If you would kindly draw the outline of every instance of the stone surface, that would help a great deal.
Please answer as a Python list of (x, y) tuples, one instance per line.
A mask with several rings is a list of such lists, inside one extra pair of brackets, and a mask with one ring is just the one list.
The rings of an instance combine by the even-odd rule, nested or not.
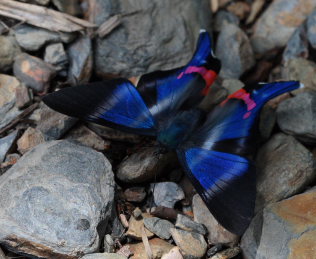
[(315, 47), (316, 49), (316, 10), (315, 8), (309, 16), (306, 22), (307, 30), (307, 35), (308, 41), (314, 49)]
[(230, 248), (223, 251), (211, 257), (210, 259), (228, 259), (235, 258), (241, 251), (242, 250), (238, 247), (233, 247), (235, 248)]
[(30, 127), (23, 133), (23, 134), (19, 139), (17, 142), (18, 150), (21, 154), (24, 154), (25, 153), (34, 147), (40, 144), (45, 142), (45, 137), (42, 132), (34, 128)]
[(230, 23), (225, 26), (220, 33), (216, 45), (216, 56), (221, 60), (222, 66), (220, 73), (220, 76), (224, 78), (239, 78), (242, 74), (253, 66), (255, 62), (253, 51), (248, 38), (246, 34), (236, 25)]
[(205, 226), (203, 224), (195, 222), (188, 217), (178, 213), (176, 222), (175, 227), (179, 228), (183, 230), (194, 232), (198, 233), (204, 236), (207, 234), (207, 230)]
[(157, 206), (163, 206), (169, 208), (173, 208), (176, 202), (177, 202), (185, 198), (185, 197), (184, 193), (182, 189), (178, 184), (171, 182), (159, 182), (161, 183), (157, 183), (151, 184), (151, 190), (153, 191), (154, 201)]
[(37, 125), (36, 129), (43, 133), (44, 137), (45, 135), (45, 140), (54, 140), (58, 139), (66, 133), (77, 121), (75, 118), (64, 115), (53, 110), (44, 104), (42, 104), (42, 108), (40, 111), (40, 119)]
[(142, 214), (143, 218), (139, 219), (135, 219), (132, 215), (129, 221), (129, 227), (127, 233), (126, 231), (126, 235), (136, 240), (142, 240), (142, 233), (143, 227), (145, 230), (145, 232), (148, 238), (150, 238), (154, 236), (154, 234), (148, 230), (149, 229), (144, 228), (144, 218), (151, 217), (149, 214), (145, 213)]
[(162, 259), (183, 259), (183, 257), (181, 253), (179, 248), (177, 247), (175, 247), (171, 249), (168, 253), (163, 255), (161, 258)]
[(255, 52), (262, 54), (274, 48), (280, 47), (284, 47), (296, 28), (300, 26), (311, 12), (316, 5), (316, 0), (277, 0), (273, 1), (257, 21), (254, 27), (254, 31), (253, 35), (251, 39), (253, 47)]
[(46, 47), (44, 55), (44, 61), (52, 65), (54, 65), (57, 70), (61, 70), (65, 68), (68, 63), (68, 57), (64, 49), (64, 47), (62, 43), (53, 43), (55, 44), (51, 44)]
[(116, 175), (121, 181), (128, 183), (139, 183), (149, 181), (155, 178), (155, 174), (158, 177), (165, 167), (170, 161), (171, 154), (160, 154), (159, 148), (151, 147), (149, 148), (142, 148), (139, 152), (135, 153), (124, 159), (118, 167)]
[(237, 16), (240, 20), (244, 20), (248, 15), (250, 12), (250, 7), (248, 3), (240, 1), (236, 1), (238, 2), (232, 2), (227, 8), (228, 11)]
[[(161, 258), (164, 254), (168, 253), (174, 246), (165, 241), (158, 238), (154, 238), (150, 240), (149, 239), (149, 244), (153, 253), (153, 259), (157, 259)], [(135, 244), (130, 244), (130, 248), (134, 255), (129, 258), (133, 259), (142, 259), (147, 258), (147, 254), (145, 250), (144, 245), (143, 243), (139, 243)]]
[(103, 39), (97, 39), (95, 55), (96, 72), (100, 75), (113, 74), (119, 74), (125, 77), (133, 76), (160, 69), (168, 69), (184, 65), (192, 56), (200, 28), (210, 29), (211, 15), (210, 8), (208, 0), (199, 0), (195, 1), (187, 0), (176, 0), (172, 1), (164, 0), (155, 0), (151, 1), (143, 0), (135, 0), (129, 1), (121, 0), (117, 1), (109, 0), (98, 0), (96, 10), (91, 18), (98, 26), (111, 16), (118, 14), (136, 12), (131, 15), (124, 17), (123, 20), (124, 25), (117, 28), (109, 35)]
[(14, 62), (15, 57), (21, 53), (20, 47), (18, 45), (14, 37), (10, 36), (1, 36), (0, 34), (0, 43), (1, 47), (0, 52), (0, 72), (5, 72), (11, 69)]
[(238, 26), (239, 24), (239, 18), (235, 15), (233, 13), (222, 10), (219, 10), (216, 14), (214, 19), (214, 23), (213, 28), (214, 26), (214, 31), (220, 32), (229, 22)]
[(104, 243), (103, 241), (104, 247), (104, 252), (107, 253), (111, 253), (115, 252), (115, 246), (114, 248), (115, 244), (114, 241), (111, 235), (107, 234), (106, 234), (104, 238)]
[(307, 91), (316, 90), (316, 79), (314, 75), (315, 75), (316, 71), (316, 65), (314, 62), (301, 58), (294, 58), (296, 59), (292, 59), (285, 63), (283, 67), (281, 72), (282, 74), (282, 78), (286, 78), (286, 80), (295, 80), (299, 81), (304, 84), (304, 88), (303, 88), (298, 89), (292, 92), (296, 94)]
[(79, 16), (81, 13), (79, 2), (78, 0), (70, 0), (66, 1), (62, 0), (52, 0), (53, 4), (57, 7), (58, 10), (62, 12), (67, 13), (74, 16)]
[(18, 133), (18, 131), (15, 131), (5, 137), (1, 138), (0, 139), (0, 165), (3, 162), (8, 152), (9, 152), (13, 145), (17, 137)]
[(222, 83), (222, 86), (229, 91), (228, 92), (229, 95), (232, 94), (240, 89), (246, 85), (239, 80), (237, 79), (224, 79)]
[(20, 82), (14, 77), (8, 75), (2, 74), (0, 74), (0, 122), (5, 116), (8, 111), (13, 108), (16, 103), (16, 91), (20, 88), (21, 88)]
[(85, 83), (89, 81), (92, 71), (93, 66), (92, 45), (90, 37), (86, 36), (82, 36), (70, 45), (67, 52), (69, 60), (68, 80), (71, 84), (76, 85), (80, 83)]
[[(259, 229), (260, 237), (260, 243), (255, 257), (246, 257), (246, 259), (251, 258), (261, 259), (272, 258), (284, 259), (315, 258), (316, 253), (315, 248), (316, 238), (316, 224), (315, 220), (316, 214), (316, 205), (315, 201), (316, 197), (316, 192), (314, 188), (313, 190), (307, 192), (293, 197), (289, 199), (276, 203), (270, 205), (264, 209), (262, 218), (263, 218), (262, 228)], [(259, 234), (256, 231), (253, 235)]]
[(145, 218), (144, 220), (144, 224), (147, 229), (158, 236), (159, 238), (164, 239), (168, 239), (171, 237), (170, 230), (170, 229), (174, 227), (174, 226), (170, 221), (161, 219), (156, 217), (152, 217), (150, 218)]
[(259, 149), (256, 160), (257, 164), (257, 199), (256, 203), (257, 209), (261, 208), (272, 202), (278, 201), (291, 196), (302, 190), (315, 179), (315, 160), (311, 152), (291, 136), (280, 133), (278, 133), (271, 138), (266, 144)]
[(83, 145), (90, 147), (99, 151), (104, 151), (104, 150), (109, 148), (110, 144), (110, 142), (103, 139), (87, 127), (83, 125), (80, 125), (80, 126), (73, 129), (65, 136), (65, 139), (67, 139), (75, 141)]
[(146, 195), (146, 192), (144, 187), (133, 187), (126, 189), (124, 192), (124, 196), (127, 201), (132, 202), (141, 202), (145, 199)]
[(54, 32), (33, 26), (25, 24), (24, 24), (17, 26), (14, 31), (16, 39), (19, 45), (24, 49), (28, 51), (34, 51), (38, 50), (43, 46), (49, 43), (53, 43), (62, 42), (68, 43), (72, 41), (74, 39), (74, 35), (73, 34), (58, 32)]
[(209, 92), (199, 105), (198, 107), (208, 112), (212, 110), (215, 106), (225, 99), (228, 95), (228, 90), (223, 87), (216, 82), (211, 86), (211, 87)]
[(44, 93), (49, 89), (51, 79), (56, 75), (56, 71), (54, 67), (40, 59), (34, 56), (29, 55), (24, 52), (16, 57), (13, 68), (14, 74), (17, 78), (27, 86), (31, 88), (37, 92)]
[(194, 219), (197, 222), (202, 224), (207, 228), (208, 232), (208, 239), (209, 243), (213, 244), (222, 243), (230, 244), (232, 243), (236, 243), (238, 239), (238, 236), (230, 232), (221, 226), (218, 222), (209, 211), (203, 201), (197, 193), (193, 198), (192, 203), (193, 207)]
[(114, 253), (96, 253), (92, 254), (88, 254), (80, 258), (83, 259), (127, 259), (127, 257), (125, 257), (125, 256)]
[(0, 177), (0, 218), (0, 239), (2, 244), (17, 252), (31, 255), (35, 257), (54, 258), (72, 258), (76, 256), (97, 251), (99, 244), (99, 239), (105, 234), (101, 232), (111, 216), (114, 197), (114, 181), (111, 166), (107, 159), (101, 154), (89, 148), (76, 145), (67, 141), (53, 141), (38, 146), (23, 156), (16, 164)]
[(33, 99), (33, 95), (32, 90), (23, 85), (16, 90), (16, 106), (20, 109), (22, 109), (30, 105), (31, 104)]
[(294, 97), (284, 101), (278, 106), (277, 113), (277, 121), (279, 126), (281, 130), (291, 135), (304, 142), (309, 143), (316, 143), (316, 92), (304, 92), (306, 93), (301, 93)]
[(204, 238), (201, 234), (186, 231), (174, 228), (173, 227), (170, 231), (173, 239), (182, 252), (185, 256), (190, 256), (199, 258), (204, 256), (206, 252), (207, 248), (207, 244)]

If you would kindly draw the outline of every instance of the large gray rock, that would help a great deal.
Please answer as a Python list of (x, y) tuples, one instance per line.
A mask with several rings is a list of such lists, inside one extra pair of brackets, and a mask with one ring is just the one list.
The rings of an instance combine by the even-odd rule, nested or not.
[(242, 74), (253, 66), (255, 62), (254, 55), (249, 40), (247, 36), (237, 25), (233, 24), (227, 24), (222, 30), (219, 35), (216, 45), (216, 56), (221, 60), (222, 66), (220, 76), (224, 78), (239, 78)]
[(279, 105), (277, 111), (277, 121), (282, 131), (283, 131), (294, 136), (300, 140), (307, 143), (316, 143), (316, 92), (306, 92), (297, 95), (293, 98), (286, 100)]
[(68, 258), (94, 252), (98, 250), (102, 230), (107, 223), (112, 214), (112, 208), (114, 197), (114, 180), (111, 165), (103, 155), (89, 148), (77, 145), (67, 141), (54, 141), (47, 143), (41, 144), (23, 156), (16, 164), (0, 177), (0, 242), (15, 252), (23, 253), (42, 258)]
[(254, 31), (253, 35), (251, 39), (253, 47), (255, 52), (262, 54), (274, 48), (280, 47), (284, 47), (296, 28), (300, 26), (312, 11), (316, 4), (316, 0), (307, 0), (303, 1), (299, 0), (274, 0), (269, 6), (257, 21), (254, 27)]
[(97, 38), (95, 56), (96, 72), (101, 75), (114, 74), (118, 74), (128, 77), (159, 69), (168, 69), (183, 65), (191, 58), (200, 28), (210, 29), (211, 13), (208, 0), (175, 0), (171, 1), (165, 0), (133, 0), (129, 1), (121, 0), (97, 0), (94, 15), (92, 19), (95, 23), (99, 25), (105, 21), (111, 16), (117, 14), (131, 14), (124, 17), (122, 25), (117, 28), (109, 35), (103, 39)]
[(257, 209), (265, 207), (268, 204), (272, 202), (278, 201), (296, 194), (301, 191), (316, 178), (315, 173), (315, 160), (311, 152), (291, 136), (280, 133), (273, 136), (259, 151), (257, 157)]
[(15, 57), (19, 54), (21, 53), (20, 47), (18, 45), (14, 37), (10, 36), (0, 36), (0, 47), (1, 45), (0, 52), (0, 70), (1, 72), (5, 72), (11, 69), (14, 62)]

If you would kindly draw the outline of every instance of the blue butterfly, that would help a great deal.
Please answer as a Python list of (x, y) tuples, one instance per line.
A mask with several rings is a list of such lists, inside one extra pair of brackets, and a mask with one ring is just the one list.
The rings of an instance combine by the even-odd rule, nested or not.
[(196, 189), (216, 219), (228, 230), (239, 235), (244, 232), (253, 216), (256, 193), (255, 166), (250, 158), (255, 153), (258, 134), (258, 114), (263, 105), (269, 100), (283, 93), (297, 89), (300, 85), (298, 81), (267, 83), (260, 83), (246, 86), (228, 97), (207, 115), (196, 107), (208, 92), (220, 69), (220, 61), (212, 54), (211, 40), (207, 32), (202, 29), (194, 56), (186, 66), (166, 71), (158, 71), (143, 75), (136, 88), (129, 80), (123, 78), (66, 88), (46, 96), (43, 100), (49, 107), (64, 114), (124, 131), (144, 135), (155, 136), (160, 144), (176, 151), (180, 161)]

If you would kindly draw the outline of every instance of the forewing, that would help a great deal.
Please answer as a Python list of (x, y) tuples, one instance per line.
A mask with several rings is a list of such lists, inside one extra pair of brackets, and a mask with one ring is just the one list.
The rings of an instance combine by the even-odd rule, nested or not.
[(51, 108), (61, 113), (78, 118), (129, 132), (138, 134), (151, 135), (156, 135), (155, 121), (142, 98), (131, 82), (125, 79), (115, 79), (107, 81), (72, 87), (62, 89), (44, 97), (43, 101)]

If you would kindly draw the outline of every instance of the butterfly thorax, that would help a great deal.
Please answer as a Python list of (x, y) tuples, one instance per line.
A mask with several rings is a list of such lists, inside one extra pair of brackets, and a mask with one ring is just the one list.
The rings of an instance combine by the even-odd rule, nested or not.
[(199, 124), (203, 115), (202, 111), (195, 109), (193, 110), (183, 111), (168, 117), (164, 122), (160, 130), (159, 130), (157, 139), (160, 144), (170, 149), (176, 149), (179, 145), (185, 141), (192, 132)]

